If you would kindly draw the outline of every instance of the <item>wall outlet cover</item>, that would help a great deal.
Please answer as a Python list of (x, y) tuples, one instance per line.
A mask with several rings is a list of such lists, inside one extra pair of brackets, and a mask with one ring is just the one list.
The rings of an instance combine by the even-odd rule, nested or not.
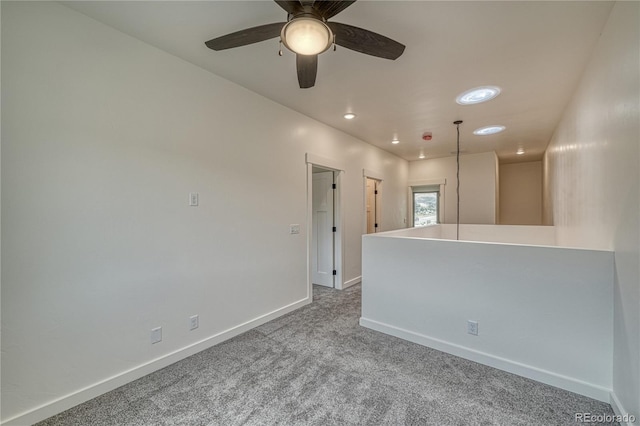
[(190, 330), (194, 330), (198, 328), (199, 326), (199, 317), (198, 315), (194, 315), (189, 318), (189, 328)]
[(475, 335), (477, 336), (478, 334), (478, 322), (474, 320), (468, 320), (467, 326), (467, 330), (468, 334)]

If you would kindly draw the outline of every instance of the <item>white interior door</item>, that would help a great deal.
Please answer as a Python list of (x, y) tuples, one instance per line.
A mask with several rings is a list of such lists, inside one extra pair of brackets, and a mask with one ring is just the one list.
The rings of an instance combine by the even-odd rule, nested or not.
[(312, 251), (311, 255), (312, 261), (312, 283), (330, 287), (334, 287), (334, 231), (333, 233), (334, 221), (333, 172), (329, 172), (313, 173), (312, 204), (313, 213), (312, 218)]

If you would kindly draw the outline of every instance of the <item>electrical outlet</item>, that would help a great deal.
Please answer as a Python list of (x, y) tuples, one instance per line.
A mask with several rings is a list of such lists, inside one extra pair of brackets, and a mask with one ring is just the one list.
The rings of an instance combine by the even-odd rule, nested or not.
[(193, 192), (189, 194), (189, 206), (193, 206), (197, 207), (199, 204), (199, 195), (197, 192)]
[(198, 315), (194, 315), (189, 318), (190, 322), (189, 324), (190, 330), (194, 330), (198, 328), (199, 326), (199, 317)]
[(467, 330), (468, 334), (475, 335), (477, 336), (478, 334), (478, 322), (473, 320), (468, 320), (467, 325)]
[(151, 330), (151, 344), (154, 344), (159, 342), (162, 341), (162, 327), (158, 327)]

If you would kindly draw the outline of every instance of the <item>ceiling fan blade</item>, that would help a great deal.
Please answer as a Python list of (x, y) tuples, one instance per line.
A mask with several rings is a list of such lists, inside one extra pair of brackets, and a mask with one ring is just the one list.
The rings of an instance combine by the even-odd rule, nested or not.
[(387, 59), (395, 60), (404, 53), (405, 46), (391, 39), (376, 33), (360, 28), (344, 24), (333, 22), (326, 23), (331, 29), (335, 35), (335, 43), (343, 47), (362, 53)]
[(282, 28), (285, 24), (285, 22), (273, 23), (246, 29), (219, 37), (205, 42), (206, 46), (217, 51), (252, 44), (279, 36)]
[(309, 88), (314, 86), (316, 78), (317, 72), (317, 61), (318, 55), (304, 55), (296, 54), (296, 60), (298, 79), (300, 88)]
[(294, 14), (300, 10), (301, 6), (301, 5), (300, 1), (296, 0), (274, 0), (278, 5), (288, 13), (290, 14)]
[(321, 16), (326, 19), (329, 19), (334, 16), (341, 12), (355, 2), (357, 0), (346, 0), (342, 1), (328, 0), (316, 0), (314, 4), (315, 10), (320, 13)]

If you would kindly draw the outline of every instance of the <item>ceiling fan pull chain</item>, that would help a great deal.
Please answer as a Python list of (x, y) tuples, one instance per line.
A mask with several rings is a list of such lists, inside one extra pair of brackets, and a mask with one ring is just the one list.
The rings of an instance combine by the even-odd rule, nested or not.
[(278, 54), (279, 56), (283, 56), (282, 47), (282, 40), (280, 40), (279, 43), (279, 50)]
[(336, 41), (335, 43), (336, 37), (336, 36), (337, 35), (333, 34), (333, 51), (335, 52), (337, 50), (336, 45)]

